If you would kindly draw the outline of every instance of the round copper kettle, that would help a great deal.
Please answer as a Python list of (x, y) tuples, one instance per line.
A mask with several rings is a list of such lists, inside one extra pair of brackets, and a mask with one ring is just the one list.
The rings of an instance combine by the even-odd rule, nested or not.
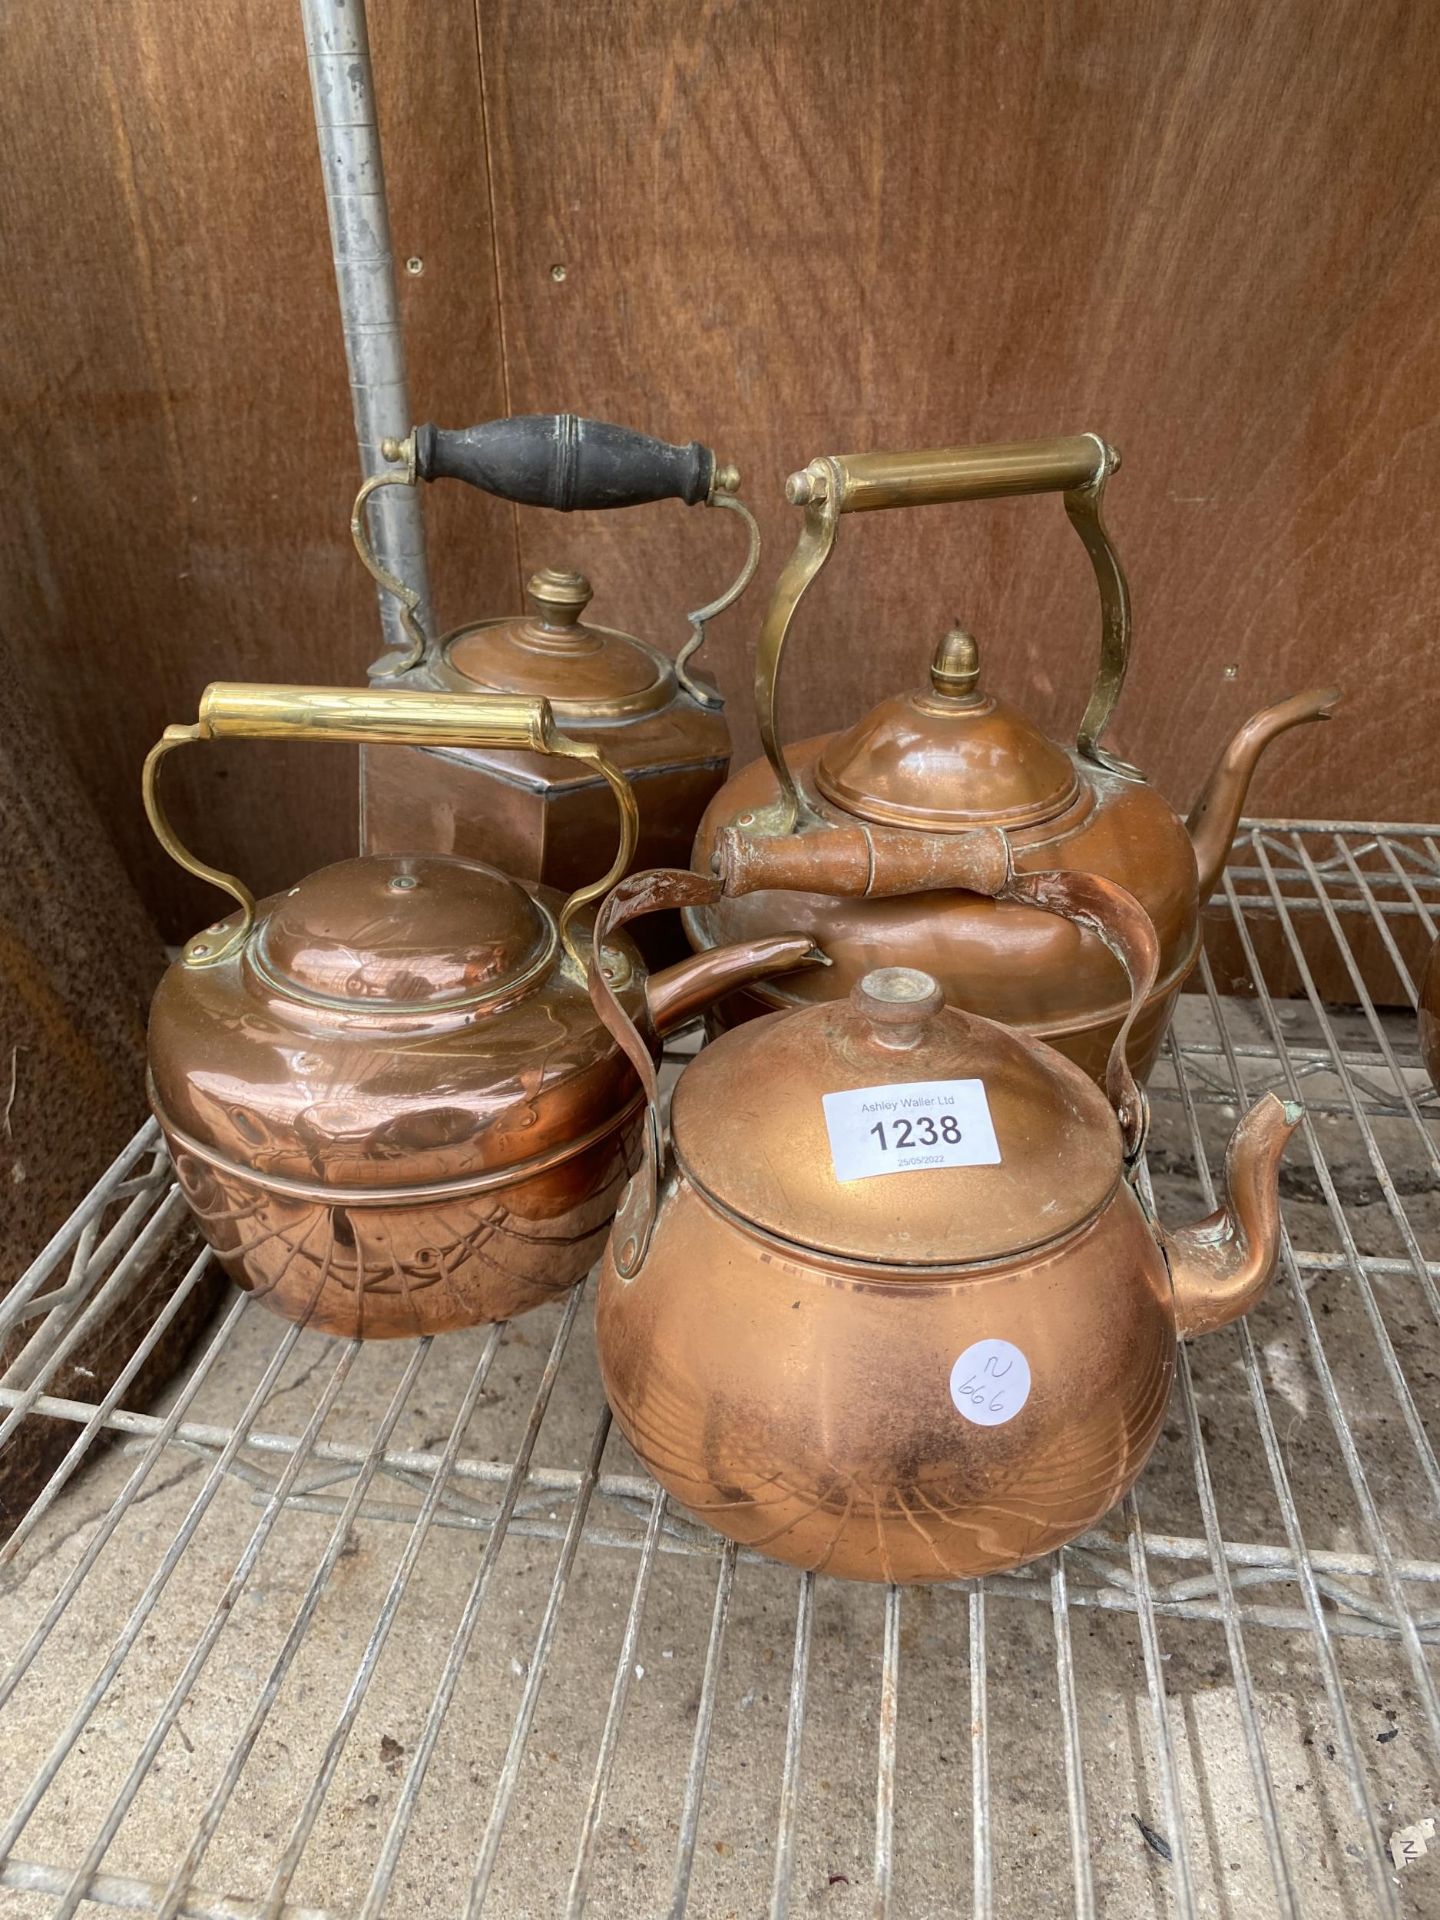
[[(398, 462), (364, 481), (352, 517), (352, 534), (362, 561), (385, 592), (399, 599), (410, 650), (386, 655), (371, 668), (372, 683), (545, 697), (566, 735), (597, 744), (633, 788), (639, 813), (633, 869), (686, 864), (701, 817), (729, 771), (730, 739), (722, 698), (695, 661), (710, 622), (734, 602), (752, 579), (760, 550), (757, 524), (737, 494), (739, 474), (707, 447), (670, 445), (632, 430), (569, 415), (535, 415), (499, 420), (459, 431), (424, 425), (385, 450)], [(455, 479), (504, 499), (566, 510), (625, 508), (670, 498), (718, 511), (719, 521), (746, 527), (748, 543), (741, 570), (724, 592), (688, 615), (688, 634), (672, 660), (658, 645), (591, 618), (592, 582), (566, 565), (544, 566), (527, 582), (527, 609), (468, 622), (443, 636), (429, 637), (420, 625), (416, 596), (377, 561), (370, 538), (366, 504), (394, 497), (380, 490)], [(568, 890), (583, 883), (610, 857), (613, 829), (611, 803), (601, 783), (584, 763), (475, 746), (446, 750), (388, 745), (363, 749), (363, 844), (365, 851), (445, 851), (482, 859), (520, 878)], [(688, 951), (678, 920), (668, 916), (646, 923), (639, 942), (652, 964)]]
[[(1131, 1039), (1134, 1070), (1144, 1080), (1152, 1067), (1175, 1001), (1199, 954), (1201, 908), (1221, 873), (1257, 757), (1271, 738), (1302, 721), (1327, 717), (1339, 695), (1313, 689), (1253, 716), (1225, 749), (1186, 824), (1136, 770), (1099, 745), (1122, 686), (1129, 654), (1130, 615), (1125, 577), (1100, 515), (1103, 491), (1119, 457), (1093, 434), (1051, 441), (919, 453), (821, 457), (788, 481), (788, 498), (804, 507), (804, 527), (765, 616), (757, 657), (757, 699), (765, 758), (735, 775), (706, 809), (691, 864), (706, 872), (718, 858), (751, 894), (687, 912), (686, 930), (697, 949), (783, 926), (813, 932), (834, 965), (736, 995), (712, 1016), (717, 1024), (847, 994), (869, 969), (898, 963), (934, 974), (949, 1001), (1047, 1040), (1098, 1078), (1126, 1006), (1122, 973), (1098, 937), (1022, 906), (972, 896), (966, 835), (982, 826), (1005, 831), (1018, 869), (1091, 872), (1122, 885), (1140, 901), (1160, 934), (1159, 972)], [(1100, 670), (1073, 751), (1051, 741), (1019, 710), (984, 693), (976, 642), (958, 628), (939, 640), (925, 685), (886, 701), (849, 730), (782, 748), (777, 727), (777, 687), (785, 640), (801, 597), (832, 552), (844, 512), (1058, 490), (1093, 562), (1102, 606)]]
[[(241, 910), (193, 938), (159, 984), (151, 1012), (149, 1094), (186, 1197), (231, 1276), (284, 1316), (344, 1337), (411, 1337), (511, 1316), (572, 1286), (592, 1264), (640, 1145), (643, 1094), (626, 1059), (595, 1015), (585, 987), (591, 951), (589, 905), (626, 867), (636, 825), (631, 789), (594, 748), (558, 734), (545, 701), (398, 691), (213, 685), (202, 695), (197, 725), (169, 728), (145, 764), (145, 803), (158, 837), (183, 866), (232, 893)], [(609, 874), (565, 900), (476, 862), (435, 854), (367, 855), (328, 867), (258, 905), (241, 882), (201, 864), (176, 841), (158, 805), (159, 761), (178, 743), (228, 737), (483, 744), (584, 758), (609, 785), (621, 810), (621, 841)], [(715, 991), (814, 955), (803, 935), (693, 959), (650, 979), (628, 939), (607, 940), (601, 958), (615, 995), (650, 1047)]]
[[(1277, 1161), (1301, 1111), (1266, 1094), (1240, 1121), (1227, 1153), (1227, 1204), (1203, 1221), (1169, 1232), (1150, 1217), (1132, 1180), (1145, 1129), (1145, 1100), (1126, 1066), (1125, 1038), (1153, 983), (1159, 946), (1134, 898), (1093, 875), (1015, 875), (1000, 891), (1006, 903), (1076, 918), (1110, 946), (1130, 977), (1130, 997), (1107, 1066), (1108, 1099), (1080, 1069), (1041, 1042), (945, 1004), (937, 981), (913, 968), (877, 968), (840, 1000), (791, 1009), (722, 1034), (682, 1072), (673, 1094), (668, 1148), (653, 1127), (602, 1261), (595, 1320), (602, 1377), (615, 1416), (635, 1452), (682, 1507), (732, 1540), (796, 1566), (858, 1579), (917, 1582), (990, 1574), (1049, 1552), (1093, 1525), (1132, 1485), (1160, 1434), (1179, 1338), (1205, 1333), (1243, 1314), (1269, 1285), (1278, 1249)], [(591, 997), (638, 1065), (648, 1058), (611, 986), (592, 969)], [(624, 882), (600, 914), (601, 938), (629, 914)]]

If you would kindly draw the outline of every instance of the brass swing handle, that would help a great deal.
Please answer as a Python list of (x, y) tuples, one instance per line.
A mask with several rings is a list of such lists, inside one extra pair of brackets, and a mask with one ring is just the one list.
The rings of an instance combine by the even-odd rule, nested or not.
[(1129, 1164), (1136, 1160), (1144, 1144), (1148, 1109), (1128, 1064), (1128, 1040), (1133, 1023), (1153, 990), (1159, 964), (1159, 940), (1148, 914), (1129, 891), (1101, 877), (1067, 870), (1016, 873), (1006, 835), (998, 828), (979, 828), (953, 836), (918, 836), (886, 828), (832, 828), (799, 835), (758, 837), (730, 827), (717, 835), (709, 886), (728, 897), (773, 888), (820, 892), (849, 897), (882, 897), (936, 889), (961, 888), (990, 898), (1027, 905), (1065, 917), (1095, 933), (1123, 965), (1130, 988), (1129, 1008), (1112, 1044), (1105, 1077), (1106, 1092), (1120, 1122)]
[(1104, 526), (1101, 510), (1105, 484), (1120, 464), (1119, 454), (1093, 433), (1042, 440), (923, 451), (820, 456), (786, 481), (786, 499), (805, 510), (804, 528), (767, 609), (757, 650), (756, 699), (762, 742), (780, 788), (780, 807), (772, 825), (782, 832), (816, 817), (797, 789), (777, 733), (777, 683), (786, 635), (799, 602), (834, 548), (840, 514), (1051, 492), (1062, 493), (1066, 511), (1091, 558), (1101, 601), (1101, 649), (1097, 676), (1077, 736), (1077, 749), (1092, 761), (1126, 777), (1139, 778), (1136, 770), (1110, 755), (1098, 744), (1123, 687), (1130, 645), (1129, 591), (1121, 564)]
[(451, 478), (517, 504), (565, 512), (621, 509), (672, 499), (737, 511), (748, 527), (750, 546), (740, 574), (722, 596), (689, 616), (692, 637), (677, 655), (676, 672), (682, 683), (703, 704), (719, 706), (716, 694), (688, 678), (684, 665), (703, 641), (705, 624), (732, 603), (750, 582), (759, 560), (759, 533), (749, 510), (738, 499), (739, 471), (701, 443), (672, 444), (632, 429), (571, 414), (511, 416), (456, 430), (418, 424), (404, 440), (382, 441), (382, 456), (399, 464), (370, 476), (359, 489), (351, 516), (352, 538), (363, 564), (382, 589), (399, 600), (410, 653), (383, 666), (386, 678), (408, 672), (421, 663), (428, 643), (417, 616), (418, 596), (378, 562), (370, 539), (367, 516), (370, 499), (382, 487)]
[(212, 966), (234, 953), (249, 935), (256, 909), (255, 897), (242, 881), (195, 858), (176, 837), (160, 805), (157, 787), (158, 768), (165, 755), (182, 743), (220, 739), (330, 740), (353, 743), (515, 749), (587, 761), (612, 789), (620, 815), (620, 842), (614, 861), (604, 876), (571, 894), (560, 913), (559, 933), (567, 955), (583, 970), (589, 962), (572, 937), (571, 926), (576, 912), (608, 891), (629, 867), (636, 847), (639, 814), (631, 787), (597, 747), (557, 732), (549, 702), (541, 697), (403, 689), (358, 689), (214, 682), (201, 695), (196, 724), (169, 726), (145, 759), (142, 785), (145, 808), (158, 841), (183, 869), (229, 893), (241, 907), (240, 925), (220, 938), (212, 927), (187, 943), (182, 956), (186, 966)]

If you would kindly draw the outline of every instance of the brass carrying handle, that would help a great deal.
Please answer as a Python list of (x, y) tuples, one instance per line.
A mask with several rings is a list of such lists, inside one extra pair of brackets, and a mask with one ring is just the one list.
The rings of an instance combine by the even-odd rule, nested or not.
[(565, 757), (588, 762), (612, 789), (620, 815), (619, 848), (607, 874), (570, 894), (560, 914), (560, 936), (567, 956), (583, 971), (589, 962), (570, 933), (574, 917), (585, 905), (607, 893), (632, 862), (638, 833), (638, 810), (631, 787), (598, 748), (557, 732), (549, 702), (541, 697), (403, 689), (358, 689), (214, 682), (201, 695), (196, 724), (169, 726), (145, 759), (142, 788), (146, 812), (158, 841), (183, 869), (230, 894), (241, 907), (240, 925), (221, 939), (212, 928), (188, 942), (181, 958), (191, 967), (215, 965), (237, 951), (252, 929), (256, 908), (254, 896), (241, 880), (199, 860), (177, 839), (160, 805), (157, 783), (160, 763), (175, 747), (192, 742), (227, 738), (329, 740), (353, 743), (512, 749)]
[(786, 637), (800, 601), (834, 549), (841, 514), (1049, 492), (1061, 492), (1067, 514), (1092, 560), (1101, 602), (1100, 666), (1077, 736), (1077, 751), (1096, 764), (1130, 779), (1142, 776), (1099, 745), (1123, 686), (1130, 646), (1130, 606), (1125, 574), (1102, 520), (1105, 483), (1121, 464), (1119, 455), (1094, 433), (1041, 440), (924, 451), (819, 456), (786, 482), (786, 500), (804, 509), (804, 526), (767, 609), (756, 654), (756, 702), (761, 739), (781, 793), (773, 825), (781, 833), (818, 818), (798, 790), (779, 739), (777, 710), (778, 678)]
[(422, 665), (431, 645), (419, 621), (420, 596), (379, 562), (369, 533), (369, 506), (374, 495), (383, 487), (452, 478), (519, 505), (543, 506), (560, 512), (619, 509), (671, 499), (730, 510), (747, 528), (748, 551), (738, 574), (722, 594), (687, 615), (690, 634), (674, 660), (677, 680), (701, 706), (723, 707), (719, 694), (689, 674), (687, 664), (705, 640), (706, 626), (740, 596), (754, 575), (759, 561), (760, 531), (752, 513), (737, 496), (741, 482), (737, 468), (700, 443), (671, 444), (631, 429), (570, 414), (512, 416), (461, 430), (417, 425), (405, 439), (382, 441), (381, 455), (397, 464), (370, 475), (359, 488), (351, 514), (351, 535), (359, 558), (379, 587), (398, 601), (409, 651), (384, 657), (371, 672), (386, 679), (402, 676)]

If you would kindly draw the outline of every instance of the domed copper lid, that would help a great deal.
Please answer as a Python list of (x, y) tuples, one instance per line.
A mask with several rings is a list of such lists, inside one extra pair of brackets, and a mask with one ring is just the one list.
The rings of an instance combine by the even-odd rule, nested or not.
[(1026, 1036), (944, 1005), (934, 979), (911, 969), (885, 968), (864, 976), (849, 997), (754, 1021), (724, 1034), (693, 1061), (674, 1089), (671, 1123), (675, 1154), (688, 1177), (731, 1214), (800, 1247), (890, 1267), (951, 1268), (1000, 1260), (1057, 1239), (1095, 1215), (1122, 1175), (1123, 1151), (1119, 1126), (1105, 1097), (1079, 1068)]
[(631, 635), (587, 623), (582, 616), (593, 595), (589, 581), (578, 572), (549, 568), (533, 575), (527, 585), (528, 615), (495, 618), (463, 627), (442, 643), (437, 671), (442, 684), (460, 690), (481, 690), (546, 697), (558, 719), (621, 718), (652, 711), (667, 704), (677, 690), (673, 668), (664, 654)]
[[(582, 972), (560, 947), (552, 895), (539, 901), (494, 869), (449, 856), (369, 856), (322, 869), (290, 892), (259, 902), (251, 931), (216, 965), (172, 964), (157, 990), (150, 1023), (151, 1101), (179, 1150), (301, 1197), (330, 1199), (484, 1187), (518, 1167), (543, 1168), (604, 1136), (642, 1097), (630, 1067), (593, 1011)], [(606, 946), (618, 993), (639, 1015), (645, 976), (632, 945), (619, 935)]]
[(471, 1008), (513, 996), (545, 975), (559, 945), (555, 923), (522, 887), (495, 869), (449, 856), (413, 856), (365, 856), (321, 869), (280, 898), (257, 926), (250, 952), (251, 964), (278, 993), (380, 1013)]
[(1074, 802), (1080, 781), (1068, 753), (1040, 732), (1022, 712), (979, 691), (979, 650), (970, 634), (956, 628), (936, 648), (928, 687), (885, 700), (860, 723), (829, 741), (816, 767), (816, 784), (824, 798), (858, 817), (880, 824), (956, 833), (980, 825), (1019, 828), (1053, 817)]

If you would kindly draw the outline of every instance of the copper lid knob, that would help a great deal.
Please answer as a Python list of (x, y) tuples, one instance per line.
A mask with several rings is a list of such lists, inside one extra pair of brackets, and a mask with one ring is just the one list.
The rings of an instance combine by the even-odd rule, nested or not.
[(923, 971), (905, 967), (886, 967), (870, 971), (857, 982), (851, 993), (851, 1002), (867, 1019), (879, 1044), (895, 1050), (908, 1050), (918, 1045), (925, 1023), (945, 1006), (943, 992), (935, 979)]
[(531, 576), (526, 587), (527, 597), (543, 623), (551, 626), (572, 627), (578, 624), (593, 595), (591, 584), (585, 576), (576, 571), (565, 569), (545, 568)]
[(968, 699), (973, 697), (979, 680), (980, 666), (978, 644), (968, 631), (956, 625), (945, 635), (937, 647), (930, 668), (931, 683), (936, 693), (953, 698)]

